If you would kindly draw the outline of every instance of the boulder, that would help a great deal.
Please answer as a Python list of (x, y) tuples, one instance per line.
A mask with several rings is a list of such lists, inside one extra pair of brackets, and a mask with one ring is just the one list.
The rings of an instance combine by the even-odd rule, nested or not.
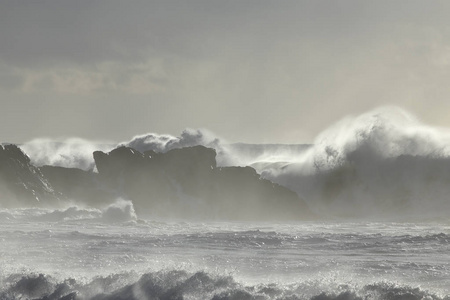
[(1, 196), (0, 203), (0, 207), (36, 206), (51, 206), (58, 202), (60, 195), (56, 192), (48, 181), (38, 168), (32, 165), (28, 156), (23, 153), (22, 150), (15, 145), (8, 145), (0, 146), (0, 190)]

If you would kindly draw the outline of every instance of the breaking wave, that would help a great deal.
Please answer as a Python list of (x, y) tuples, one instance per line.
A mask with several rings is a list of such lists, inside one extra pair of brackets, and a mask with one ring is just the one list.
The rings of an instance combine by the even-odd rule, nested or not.
[(37, 166), (50, 165), (71, 168), (77, 168), (85, 170), (93, 170), (95, 166), (93, 156), (93, 152), (99, 150), (99, 151), (108, 152), (120, 146), (127, 146), (142, 152), (150, 150), (163, 153), (173, 149), (201, 145), (216, 149), (218, 156), (218, 160), (223, 160), (223, 164), (231, 164), (228, 161), (228, 155), (227, 144), (212, 133), (205, 129), (199, 130), (189, 129), (185, 129), (179, 137), (166, 134), (149, 133), (141, 135), (134, 136), (131, 140), (118, 143), (102, 143), (76, 138), (71, 138), (61, 141), (56, 141), (49, 139), (40, 138), (32, 140), (19, 146), (30, 158), (33, 164)]
[(38, 138), (23, 144), (20, 147), (30, 158), (33, 164), (37, 166), (50, 165), (71, 168), (77, 168), (85, 170), (93, 170), (95, 166), (92, 153), (97, 150), (104, 151), (109, 151), (115, 148), (114, 144), (99, 143), (77, 138), (70, 138), (59, 142), (49, 139)]
[(268, 165), (260, 170), (264, 177), (294, 190), (308, 202), (312, 208), (322, 212), (332, 212), (341, 215), (365, 216), (378, 213), (395, 216), (406, 211), (426, 218), (443, 212), (447, 213), (450, 208), (450, 201), (448, 201), (450, 173), (450, 131), (436, 128), (422, 124), (413, 116), (398, 108), (381, 108), (356, 117), (348, 117), (319, 135), (311, 148), (291, 162), (285, 164), (281, 167)]
[(69, 279), (59, 280), (43, 274), (32, 274), (26, 275), (16, 274), (2, 280), (1, 299), (56, 299), (101, 299), (105, 300), (122, 299), (159, 299), (163, 300), (174, 299), (210, 299), (214, 300), (247, 299), (276, 299), (347, 300), (380, 299), (399, 300), (403, 299), (414, 300), (428, 299), (433, 300), (449, 299), (448, 295), (438, 295), (416, 287), (402, 286), (395, 283), (383, 282), (365, 285), (361, 287), (355, 286), (324, 283), (311, 281), (287, 285), (272, 283), (253, 285), (248, 285), (238, 282), (231, 276), (223, 276), (210, 274), (202, 271), (191, 273), (179, 270), (146, 273), (140, 277), (133, 273), (115, 274), (105, 277), (97, 277), (85, 283), (81, 280)]
[(132, 221), (136, 221), (137, 217), (132, 201), (121, 199), (117, 199), (116, 201), (100, 209), (75, 206), (70, 206), (64, 209), (55, 209), (57, 210), (47, 209), (28, 208), (22, 209), (12, 209), (0, 211), (0, 216), (3, 221), (25, 221), (52, 222), (81, 221), (85, 222), (118, 223)]
[(176, 137), (169, 135), (165, 135), (150, 133), (133, 137), (131, 141), (120, 143), (122, 144), (142, 152), (149, 150), (152, 150), (158, 152), (166, 152), (173, 149), (201, 145), (219, 150), (222, 146), (222, 142), (217, 136), (205, 129), (200, 130), (186, 129), (181, 133), (180, 137)]
[(121, 222), (132, 221), (137, 220), (137, 216), (132, 202), (128, 200), (118, 199), (116, 202), (108, 206), (102, 211), (101, 218), (106, 221), (115, 223), (116, 222)]
[(311, 145), (268, 145), (230, 144), (207, 130), (186, 129), (179, 137), (151, 133), (137, 136), (128, 141), (115, 145), (99, 144), (81, 140), (71, 140), (61, 143), (55, 143), (48, 140), (35, 140), (20, 146), (37, 165), (49, 164), (92, 170), (94, 166), (92, 155), (93, 150), (109, 151), (119, 145), (125, 145), (141, 151), (151, 150), (161, 152), (188, 146), (201, 145), (216, 149), (218, 166), (252, 166), (264, 178), (287, 187), (297, 193), (316, 212), (321, 214), (348, 217), (385, 216), (394, 217), (411, 214), (424, 219), (432, 219), (436, 217), (445, 217), (450, 209), (449, 197), (450, 191), (450, 132), (446, 129), (432, 127), (422, 123), (410, 114), (396, 107), (383, 107), (358, 116), (348, 117), (322, 132)]

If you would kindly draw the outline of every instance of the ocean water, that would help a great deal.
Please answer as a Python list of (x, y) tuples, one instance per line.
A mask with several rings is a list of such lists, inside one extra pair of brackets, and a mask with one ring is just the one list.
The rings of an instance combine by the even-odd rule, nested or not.
[(156, 221), (138, 219), (130, 206), (123, 202), (101, 210), (72, 207), (60, 210), (38, 209), (12, 209), (0, 211), (0, 299), (394, 299), (450, 299), (450, 223), (343, 222), (339, 221), (276, 223)]
[[(211, 219), (202, 215), (182, 220), (169, 219), (172, 207), (151, 219), (143, 219), (142, 214), (135, 212), (132, 200), (111, 199), (111, 203), (100, 210), (89, 203), (65, 203), (63, 207), (45, 209), (18, 207), (14, 209), (2, 208), (0, 200), (0, 299), (249, 299), (388, 300), (450, 299), (450, 138), (450, 130), (425, 125), (406, 112), (395, 108), (382, 108), (361, 115), (346, 118), (320, 133), (311, 145), (273, 145), (232, 144), (204, 130), (186, 130), (178, 137), (151, 133), (137, 136), (123, 143), (140, 151), (151, 150), (162, 152), (186, 146), (202, 145), (216, 149), (218, 166), (253, 166), (261, 176), (295, 191), (317, 217), (316, 221), (276, 222), (233, 222)], [(109, 151), (120, 144), (98, 143), (76, 139), (59, 142), (37, 139), (20, 146), (36, 166), (48, 164), (96, 171), (91, 152), (95, 150)]]

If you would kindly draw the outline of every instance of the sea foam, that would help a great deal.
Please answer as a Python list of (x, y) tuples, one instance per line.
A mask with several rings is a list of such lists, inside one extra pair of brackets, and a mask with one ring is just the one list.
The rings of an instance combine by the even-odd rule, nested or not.
[(283, 185), (295, 191), (307, 201), (314, 208), (323, 212), (334, 213), (341, 215), (372, 215), (377, 213), (395, 215), (414, 212), (426, 216), (428, 212), (438, 213), (450, 208), (447, 199), (450, 188), (447, 183), (450, 179), (450, 131), (424, 125), (411, 115), (400, 109), (390, 107), (378, 109), (356, 117), (349, 117), (332, 126), (319, 135), (311, 148), (281, 167), (268, 165), (259, 170), (264, 177)]
[(384, 282), (369, 284), (361, 287), (341, 286), (333, 287), (321, 282), (309, 282), (287, 285), (272, 283), (253, 286), (236, 282), (232, 276), (218, 276), (201, 271), (192, 273), (181, 270), (173, 270), (148, 273), (144, 274), (134, 282), (130, 282), (131, 274), (116, 274), (106, 277), (98, 277), (86, 284), (73, 279), (58, 281), (54, 278), (43, 274), (13, 275), (6, 279), (0, 293), (1, 299), (11, 300), (20, 298), (45, 299), (100, 299), (104, 300), (123, 299), (204, 299), (220, 300), (243, 299), (278, 299), (347, 300), (372, 299), (408, 299), (412, 300), (429, 299), (437, 300), (446, 299), (421, 289)]

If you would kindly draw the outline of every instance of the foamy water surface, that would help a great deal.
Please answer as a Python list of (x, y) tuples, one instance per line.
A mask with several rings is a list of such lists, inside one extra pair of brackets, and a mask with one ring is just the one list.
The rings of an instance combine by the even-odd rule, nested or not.
[(311, 299), (318, 296), (345, 299), (424, 299), (442, 299), (449, 296), (450, 268), (450, 224), (436, 223), (303, 222), (293, 223), (163, 222), (137, 219), (125, 202), (114, 206), (124, 215), (117, 222), (108, 218), (111, 207), (102, 210), (84, 209), (73, 207), (64, 210), (22, 209), (0, 211), (0, 275), (0, 299), (85, 299), (184, 299)]

